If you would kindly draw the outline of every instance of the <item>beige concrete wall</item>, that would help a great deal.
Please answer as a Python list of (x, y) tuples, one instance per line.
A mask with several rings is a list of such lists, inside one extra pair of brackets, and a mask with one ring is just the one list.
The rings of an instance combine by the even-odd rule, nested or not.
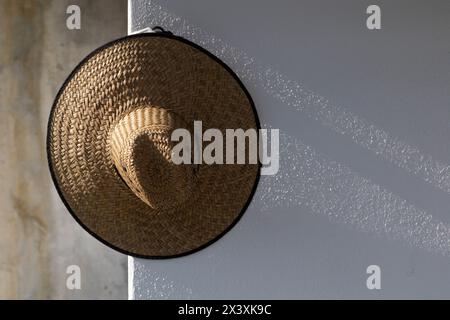
[[(126, 34), (126, 0), (47, 0), (0, 0), (0, 298), (127, 298), (126, 273), (126, 257), (111, 250), (98, 242), (79, 227), (66, 210), (56, 193), (49, 174), (45, 150), (46, 126), (52, 102), (61, 84), (70, 72), (84, 56), (103, 43)], [(81, 8), (81, 30), (66, 30), (66, 9), (69, 4), (78, 4)], [(82, 290), (68, 290), (65, 284), (67, 276), (66, 269), (71, 263), (81, 267)]]

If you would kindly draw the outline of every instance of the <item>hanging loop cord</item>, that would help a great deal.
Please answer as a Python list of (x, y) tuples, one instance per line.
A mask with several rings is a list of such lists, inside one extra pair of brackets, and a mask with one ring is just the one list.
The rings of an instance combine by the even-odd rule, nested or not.
[(152, 26), (152, 31), (157, 32), (171, 34), (173, 33), (169, 31), (167, 31), (163, 28), (160, 26), (154, 26), (153, 28)]

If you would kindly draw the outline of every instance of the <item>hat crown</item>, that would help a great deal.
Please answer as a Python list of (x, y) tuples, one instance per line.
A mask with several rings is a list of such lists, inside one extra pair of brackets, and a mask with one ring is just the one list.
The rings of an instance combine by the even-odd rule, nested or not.
[(195, 175), (192, 165), (175, 165), (171, 159), (171, 152), (173, 145), (171, 134), (174, 129), (187, 127), (183, 120), (178, 116), (170, 111), (159, 107), (149, 106), (137, 108), (124, 115), (114, 127), (110, 135), (110, 145), (112, 159), (120, 176), (133, 193), (153, 209), (169, 209), (178, 206), (187, 200), (192, 193), (195, 181)]

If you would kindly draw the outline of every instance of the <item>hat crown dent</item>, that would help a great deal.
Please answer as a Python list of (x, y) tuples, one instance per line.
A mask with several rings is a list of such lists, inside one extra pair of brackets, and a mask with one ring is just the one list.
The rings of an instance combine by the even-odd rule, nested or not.
[(177, 115), (164, 108), (151, 106), (137, 108), (122, 116), (118, 122), (112, 129), (110, 136), (110, 147), (112, 160), (121, 178), (135, 195), (153, 209), (158, 210), (164, 210), (178, 207), (191, 197), (195, 183), (195, 176), (193, 166), (184, 164), (180, 165), (174, 164), (171, 159), (171, 152), (173, 145), (171, 138), (172, 131), (178, 128), (187, 128), (185, 122)]

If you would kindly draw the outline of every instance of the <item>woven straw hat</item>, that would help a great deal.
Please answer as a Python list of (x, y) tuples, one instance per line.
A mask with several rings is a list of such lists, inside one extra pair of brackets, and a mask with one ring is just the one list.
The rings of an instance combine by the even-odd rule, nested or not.
[(236, 223), (247, 207), (254, 193), (259, 178), (260, 164), (206, 165), (173, 164), (170, 157), (174, 143), (170, 140), (171, 132), (178, 127), (192, 131), (194, 121), (201, 120), (203, 129), (216, 128), (224, 132), (226, 128), (259, 129), (259, 123), (251, 97), (237, 76), (221, 61), (210, 53), (189, 41), (166, 32), (130, 36), (111, 42), (93, 52), (79, 64), (66, 81), (56, 97), (49, 120), (47, 146), (50, 170), (58, 192), (71, 214), (88, 232), (107, 245), (126, 254), (147, 258), (161, 258), (179, 256), (199, 250), (218, 239)]

